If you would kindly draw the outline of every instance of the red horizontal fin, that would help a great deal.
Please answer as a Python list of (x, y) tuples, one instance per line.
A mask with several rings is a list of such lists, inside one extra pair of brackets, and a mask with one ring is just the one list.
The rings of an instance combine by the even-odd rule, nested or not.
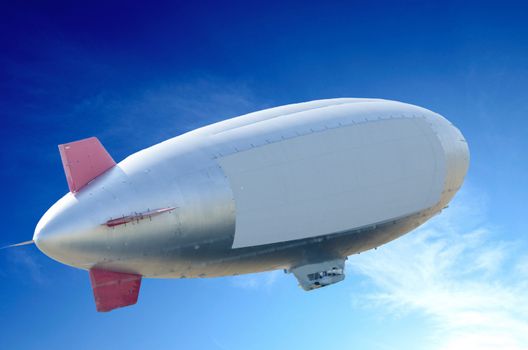
[(122, 273), (99, 269), (90, 269), (90, 278), (93, 290), (97, 311), (102, 312), (106, 312), (118, 308), (135, 304), (137, 300), (140, 288), (142, 275)]
[(116, 165), (115, 161), (112, 158), (96, 137), (93, 137), (65, 144), (59, 145), (59, 149), (70, 192), (74, 193), (79, 191), (83, 187), (91, 181), (109, 169)]

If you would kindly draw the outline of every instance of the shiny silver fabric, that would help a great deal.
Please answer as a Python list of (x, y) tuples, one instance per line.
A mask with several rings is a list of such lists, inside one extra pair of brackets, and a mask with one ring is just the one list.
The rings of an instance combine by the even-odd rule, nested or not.
[[(380, 246), (414, 229), (442, 210), (461, 186), (469, 164), (468, 147), (460, 131), (441, 116), (419, 107), (391, 101), (356, 99), (332, 99), (280, 107), (220, 122), (174, 138), (133, 154), (97, 178), (76, 194), (68, 193), (46, 212), (36, 227), (34, 239), (39, 249), (52, 258), (69, 265), (84, 269), (95, 267), (116, 271), (135, 273), (148, 277), (178, 278), (232, 275), (277, 269), (287, 269), (305, 264), (340, 258)], [(352, 115), (356, 104), (369, 104), (378, 108), (380, 115), (395, 118), (425, 118), (442, 145), (446, 163), (445, 184), (440, 201), (433, 206), (404, 217), (387, 219), (365, 227), (353, 227), (341, 232), (323, 233), (318, 237), (243, 248), (233, 249), (236, 220), (235, 199), (227, 177), (219, 164), (219, 159), (235, 152), (285, 139), (279, 128), (275, 134), (257, 134), (251, 139), (234, 134), (229, 140), (214, 138), (219, 130), (232, 130), (273, 118), (280, 122), (290, 114), (320, 108), (323, 113), (325, 106), (339, 104), (350, 106)], [(176, 208), (161, 214), (113, 227), (106, 226), (107, 221), (155, 210), (161, 208)], [(314, 124), (307, 120), (297, 126), (302, 131), (324, 132), (319, 122)]]

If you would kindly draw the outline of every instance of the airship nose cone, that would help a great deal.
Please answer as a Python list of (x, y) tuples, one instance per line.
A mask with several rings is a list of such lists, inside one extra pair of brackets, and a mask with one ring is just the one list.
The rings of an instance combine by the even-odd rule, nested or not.
[(445, 119), (438, 119), (439, 122), (436, 126), (437, 134), (444, 150), (446, 170), (446, 174), (445, 178), (442, 205), (446, 205), (453, 197), (461, 187), (467, 174), (470, 162), (470, 151), (466, 140), (460, 130)]
[(460, 131), (456, 127), (452, 127), (452, 137), (447, 155), (448, 159), (448, 171), (447, 184), (452, 191), (457, 191), (461, 186), (468, 171), (470, 160), (470, 154), (468, 145), (466, 140)]

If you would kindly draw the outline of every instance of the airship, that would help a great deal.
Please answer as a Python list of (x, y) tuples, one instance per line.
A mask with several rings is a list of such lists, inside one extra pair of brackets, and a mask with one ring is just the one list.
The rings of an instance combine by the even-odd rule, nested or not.
[(466, 140), (457, 128), (441, 115), (415, 105), (382, 99), (336, 98), (287, 105), (263, 110), (204, 126), (137, 152), (116, 163), (96, 137), (59, 145), (59, 151), (70, 191), (50, 207), (37, 224), (32, 242), (46, 255), (64, 264), (88, 271), (97, 310), (103, 312), (137, 303), (142, 278), (198, 278), (236, 275), (281, 269), (295, 277), (302, 289), (309, 291), (342, 281), (345, 277), (345, 262), (349, 256), (381, 246), (411, 231), (442, 211), (461, 187), (469, 165), (469, 152)]

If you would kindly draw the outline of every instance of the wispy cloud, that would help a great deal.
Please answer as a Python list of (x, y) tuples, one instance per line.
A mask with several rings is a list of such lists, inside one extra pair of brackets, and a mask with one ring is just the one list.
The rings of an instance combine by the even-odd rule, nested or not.
[(230, 278), (233, 286), (245, 289), (252, 290), (264, 290), (269, 291), (277, 281), (283, 274), (282, 270), (274, 270), (276, 271), (260, 273), (243, 275)]
[(73, 108), (72, 115), (96, 115), (108, 125), (102, 125), (102, 133), (107, 136), (122, 136), (128, 138), (158, 142), (213, 122), (253, 111), (266, 106), (256, 99), (248, 85), (242, 82), (226, 82), (210, 77), (199, 77), (185, 81), (163, 82), (148, 82), (125, 94), (108, 91), (101, 91), (95, 95), (86, 97)]
[(42, 267), (41, 265), (32, 253), (28, 251), (28, 248), (21, 247), (21, 249), (17, 247), (18, 248), (11, 248), (7, 254), (8, 259), (11, 261), (10, 265), (15, 271), (15, 272), (25, 280), (31, 279), (31, 281), (40, 285), (47, 283), (47, 279), (42, 272)]
[(528, 271), (527, 262), (516, 242), (503, 241), (500, 237), (500, 230), (486, 222), (483, 196), (474, 190), (463, 190), (448, 211), (416, 231), (376, 251), (359, 255), (349, 260), (349, 271), (368, 276), (368, 288), (364, 294), (354, 296), (367, 306), (386, 311), (393, 315), (416, 312), (431, 321), (431, 348), (452, 350), (461, 349), (528, 349), (528, 298), (526, 278), (519, 278), (519, 272)]

